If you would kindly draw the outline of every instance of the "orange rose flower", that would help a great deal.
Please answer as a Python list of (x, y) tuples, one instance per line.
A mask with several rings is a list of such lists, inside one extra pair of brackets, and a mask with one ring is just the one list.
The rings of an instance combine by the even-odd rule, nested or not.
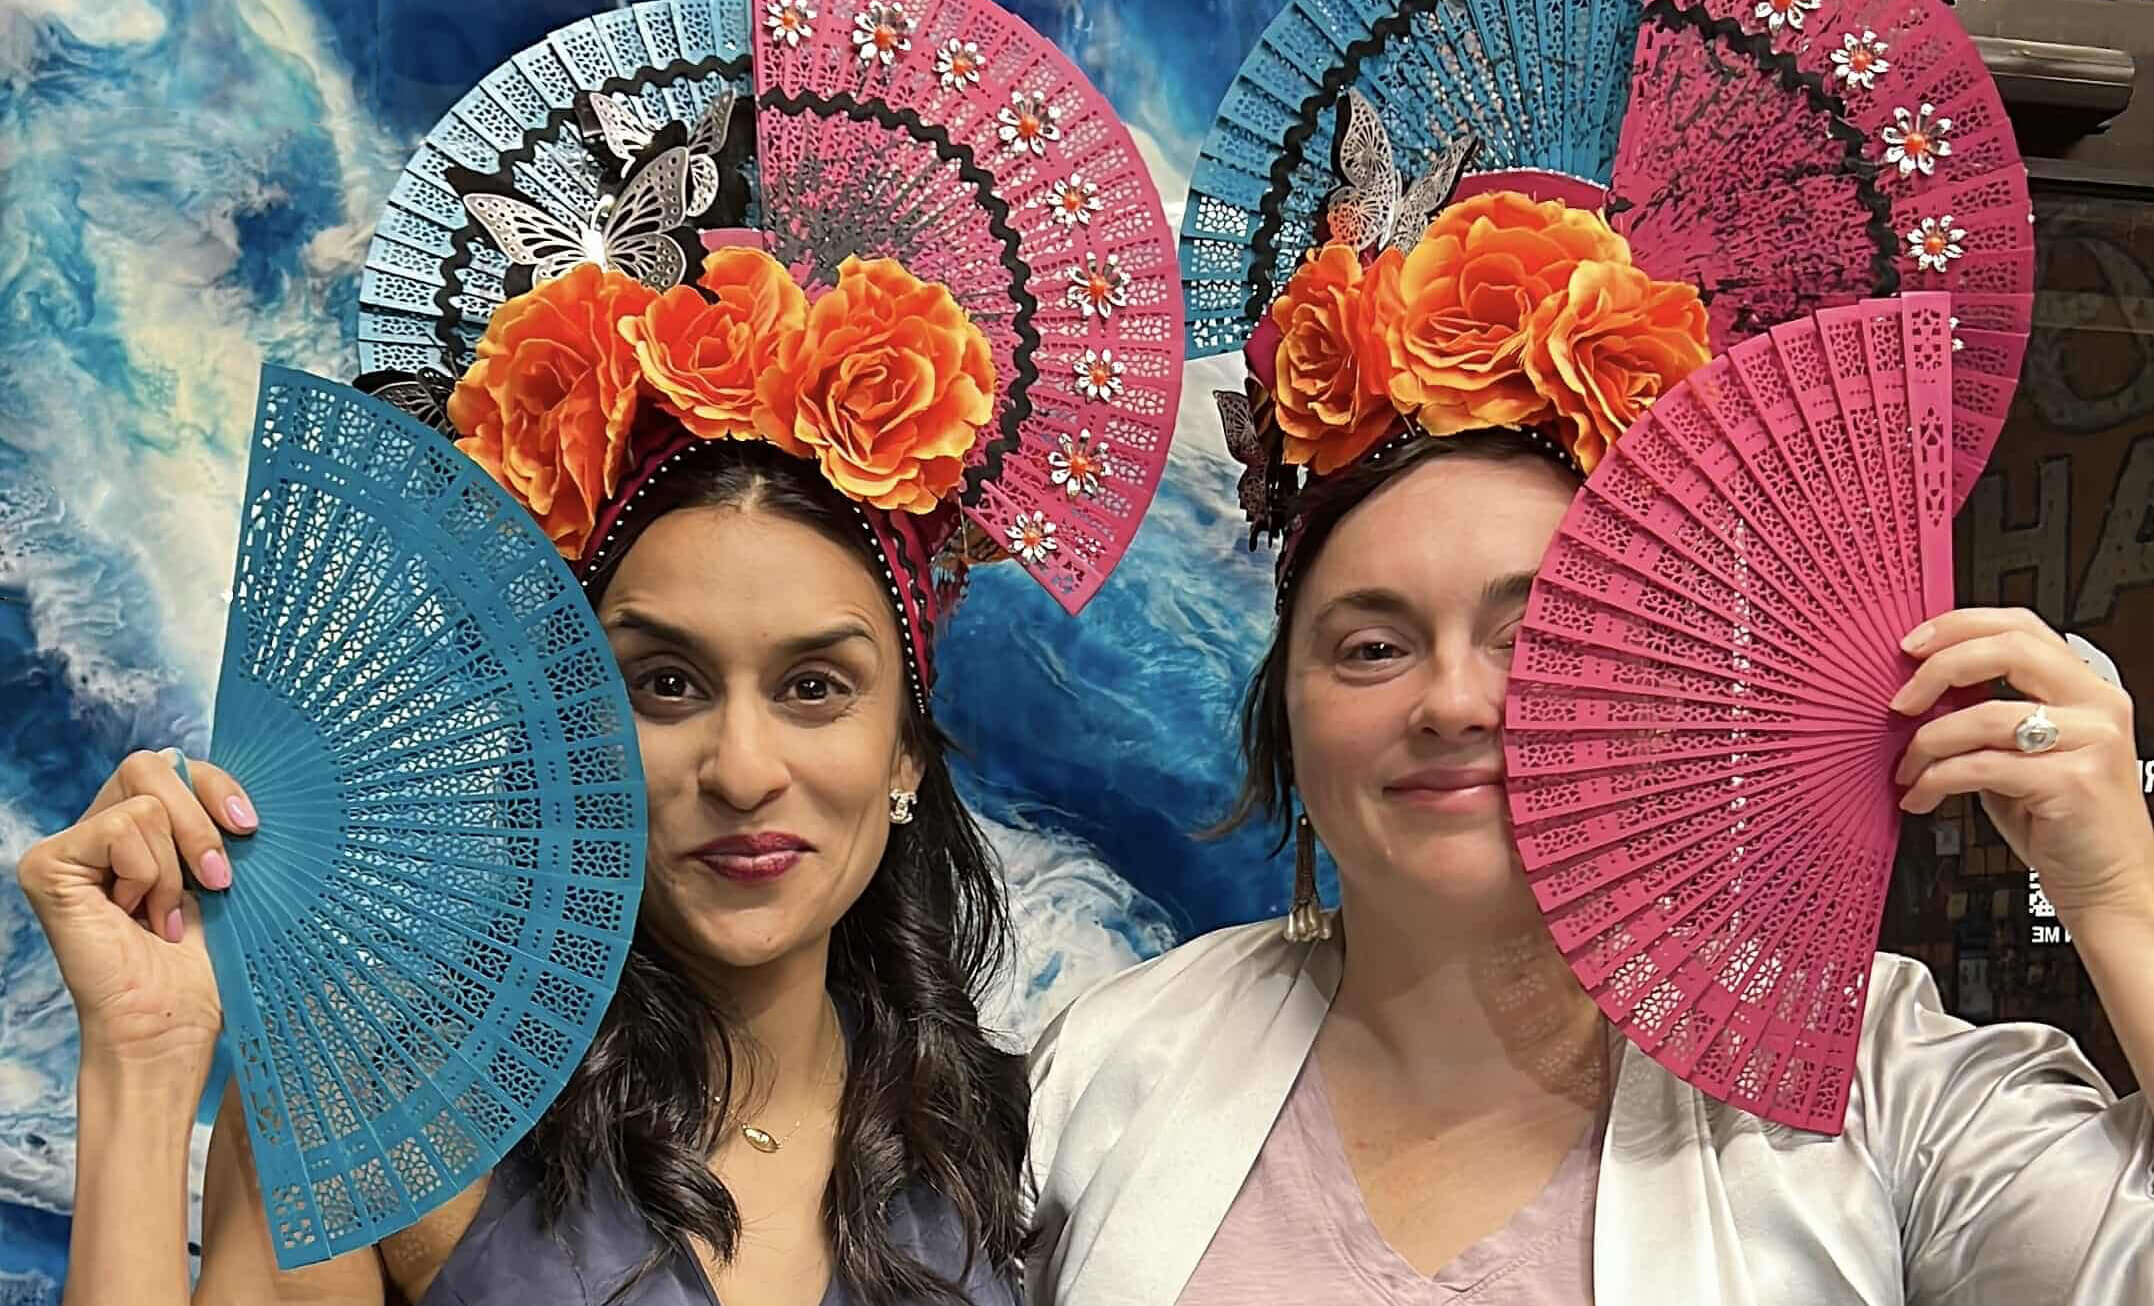
[(1474, 427), (1523, 425), (1546, 417), (1550, 406), (1525, 374), (1526, 324), (1539, 305), (1569, 282), (1572, 270), (1584, 261), (1630, 262), (1627, 242), (1596, 215), (1553, 202), (1536, 202), (1518, 192), (1498, 191), (1479, 194), (1442, 210), (1406, 258), (1397, 281), (1396, 298), (1377, 307), (1387, 354), (1387, 381), (1391, 400), (1431, 434), (1442, 435)]
[(757, 429), (775, 444), (817, 459), (826, 477), (847, 495), (884, 509), (926, 514), (956, 489), (967, 457), (992, 415), (996, 378), (988, 340), (942, 285), (923, 282), (894, 261), (848, 259), (840, 266), (837, 286), (808, 308), (804, 330), (788, 337), (758, 385)]
[(1531, 318), (1525, 368), (1536, 386), (1551, 397), (1562, 432), (1582, 468), (1590, 472), (1611, 445), (1653, 401), (1709, 360), (1707, 314), (1694, 287), (1686, 283), (1660, 282), (1628, 264), (1582, 263), (1574, 269), (1566, 286), (1544, 302)]
[(623, 319), (619, 330), (634, 349), (645, 379), (665, 398), (661, 406), (691, 432), (703, 438), (751, 439), (758, 434), (754, 416), (757, 381), (773, 363), (784, 339), (802, 328), (808, 311), (805, 294), (776, 260), (757, 248), (736, 246), (717, 249), (707, 256), (698, 284), (718, 296), (714, 304), (687, 286), (674, 287), (655, 299), (640, 316)]
[(456, 385), (447, 412), (461, 438), (455, 443), (526, 506), (565, 557), (580, 558), (604, 500), (612, 494), (630, 461), (629, 432), (635, 418), (641, 381), (634, 350), (616, 328), (622, 318), (641, 313), (657, 295), (632, 277), (585, 264), (500, 306), (477, 346), (477, 359)]
[(1381, 369), (1383, 352), (1373, 317), (1378, 296), (1370, 292), (1373, 285), (1397, 278), (1398, 256), (1391, 252), (1365, 270), (1354, 248), (1341, 244), (1323, 246), (1291, 279), (1270, 313), (1282, 336), (1277, 347), (1274, 410), (1284, 437), (1284, 461), (1327, 474), (1354, 461), (1395, 426), (1399, 417), (1375, 369)]

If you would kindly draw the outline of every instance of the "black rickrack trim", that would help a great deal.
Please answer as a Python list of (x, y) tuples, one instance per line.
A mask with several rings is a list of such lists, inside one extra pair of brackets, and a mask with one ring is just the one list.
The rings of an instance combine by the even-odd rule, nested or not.
[(953, 141), (945, 127), (925, 122), (916, 111), (895, 109), (879, 101), (863, 102), (845, 91), (825, 96), (808, 91), (792, 96), (773, 88), (759, 96), (759, 106), (794, 115), (840, 116), (902, 132), (933, 146), (939, 158), (957, 165), (960, 178), (972, 185), (989, 218), (990, 231), (1003, 243), (1002, 262), (1012, 278), (1011, 294), (1017, 311), (1011, 319), (1020, 340), (1012, 355), (1018, 373), (1007, 390), (1000, 435), (986, 445), (982, 460), (966, 468), (958, 501), (967, 507), (978, 507), (986, 485), (1000, 478), (1005, 457), (1020, 446), (1022, 426), (1034, 412), (1028, 393), (1039, 375), (1033, 358), (1042, 341), (1033, 320), (1040, 306), (1028, 288), (1032, 268), (1021, 258), (1021, 237), (1010, 224), (1010, 205), (995, 192), (996, 178), (979, 164), (969, 146)]
[(1302, 101), (1296, 122), (1285, 133), (1280, 151), (1273, 161), (1269, 184), (1258, 205), (1259, 222), (1252, 240), (1251, 290), (1244, 307), (1244, 321), (1255, 322), (1269, 306), (1273, 297), (1272, 271), (1279, 253), (1277, 246), (1293, 170), (1303, 158), (1303, 148), (1356, 77), (1364, 60), (1380, 53), (1392, 38), (1409, 32), (1414, 16), (1437, 9), (1446, 0), (1401, 0), (1397, 11), (1373, 24), (1368, 35), (1349, 44), (1339, 63), (1326, 71), (1319, 87)]
[[(1901, 279), (1895, 263), (1899, 242), (1891, 220), (1891, 202), (1876, 185), (1878, 167), (1862, 156), (1869, 138), (1846, 119), (1846, 101), (1832, 92), (1822, 74), (1802, 72), (1794, 55), (1775, 50), (1769, 32), (1746, 32), (1735, 18), (1714, 19), (1701, 8), (1687, 8), (1676, 0), (1648, 0), (1641, 18), (1672, 30), (1683, 27), (1695, 29), (1704, 41), (1722, 40), (1734, 51), (1749, 58), (1761, 71), (1776, 76), (1783, 89), (1801, 94), (1825, 117), (1828, 135), (1842, 144), (1845, 163), (1844, 174), (1857, 181), (1857, 198), (1872, 214), (1865, 228), (1876, 250), (1871, 262), (1871, 277), (1877, 297), (1898, 293)], [(1610, 218), (1631, 206), (1611, 193), (1608, 211)], [(1737, 325), (1750, 334), (1774, 324), (1748, 322)]]
[[(465, 347), (456, 333), (464, 318), (452, 302), (463, 286), (456, 274), (471, 266), (479, 246), (492, 246), (482, 226), (467, 215), (463, 226), (449, 235), (454, 252), (441, 265), (443, 283), (434, 294), (433, 332), (446, 371), (459, 375), (470, 361), (459, 357)], [(507, 183), (517, 165), (535, 160), (539, 146), (556, 139), (562, 126), (573, 126), (582, 135), (577, 103), (572, 96), (571, 104), (550, 109), (543, 128), (527, 129), (521, 145), (499, 154), (494, 170), (481, 173), (452, 164), (444, 175), (459, 197)], [(577, 94), (634, 94), (648, 86), (661, 88), (718, 74), (730, 82), (745, 78), (752, 73), (752, 58), (746, 55), (725, 59), (714, 55), (698, 61), (676, 60), (662, 68), (646, 68), (633, 75), (611, 77), (591, 92), (579, 87)], [(744, 140), (737, 121), (729, 131), (724, 158), (720, 160), (722, 178), (741, 151), (752, 154), (752, 127)], [(697, 250), (688, 250), (690, 268), (700, 267)], [(593, 157), (606, 158), (603, 147), (593, 147)], [(725, 189), (721, 181), (719, 205), (722, 209)], [(721, 225), (734, 225), (721, 213)]]

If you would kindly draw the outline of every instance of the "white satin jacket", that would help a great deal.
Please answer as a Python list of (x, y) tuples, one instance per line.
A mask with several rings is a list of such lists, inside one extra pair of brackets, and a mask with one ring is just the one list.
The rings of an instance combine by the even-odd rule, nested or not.
[[(1705, 1097), (1623, 1043), (1598, 1189), (1593, 1255), (1596, 1302), (1608, 1306), (2154, 1306), (2154, 1120), (2140, 1094), (2120, 1102), (2069, 1038), (2053, 1028), (2023, 1024), (1975, 1028), (1945, 1013), (1926, 969), (1905, 957), (1876, 958), (1845, 1133), (1829, 1138), (1770, 1124)], [(1026, 1272), (1031, 1306), (1172, 1306), (1224, 1217), (1312, 1045), (1339, 981), (1344, 943), (1289, 944), (1272, 920), (1208, 935), (1107, 981), (1072, 1004), (1042, 1036), (1033, 1054), (1032, 1169), (1042, 1241)]]

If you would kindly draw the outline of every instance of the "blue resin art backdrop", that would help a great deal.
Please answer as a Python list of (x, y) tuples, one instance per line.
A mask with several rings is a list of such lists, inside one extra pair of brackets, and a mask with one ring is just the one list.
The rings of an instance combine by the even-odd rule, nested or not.
[[(355, 371), (350, 336), (359, 262), (386, 189), (424, 130), (485, 71), (552, 28), (592, 11), (592, 0), (10, 0), (0, 7), (0, 841), (0, 865), (74, 818), (124, 752), (174, 743), (204, 750), (258, 364), (266, 358), (342, 379)], [(983, 573), (952, 629), (937, 711), (970, 755), (964, 782), (1009, 866), (1023, 953), (1008, 987), (988, 1000), (990, 1018), (1022, 1039), (1091, 981), (1203, 930), (1284, 910), (1288, 870), (1254, 835), (1209, 845), (1190, 836), (1229, 799), (1234, 703), (1269, 622), (1269, 558), (1248, 556), (1208, 392), (1236, 380), (1233, 363), (1191, 369), (1173, 469), (1129, 560), (1078, 623), (1010, 568)], [(0, 1306), (58, 1301), (72, 1188), (76, 1020), (11, 874), (0, 888)], [(1005, 0), (1081, 64), (1137, 132), (1176, 225), (1189, 167), (1214, 107), (1278, 0)]]

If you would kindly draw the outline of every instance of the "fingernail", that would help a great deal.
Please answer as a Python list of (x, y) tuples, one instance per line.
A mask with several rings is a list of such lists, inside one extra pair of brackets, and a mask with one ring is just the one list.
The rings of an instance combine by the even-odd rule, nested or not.
[(229, 862), (223, 853), (213, 850), (204, 854), (199, 868), (203, 885), (208, 888), (218, 890), (230, 888), (232, 877)]
[(226, 800), (225, 809), (229, 818), (234, 825), (243, 829), (251, 830), (257, 825), (258, 819), (250, 804), (241, 796), (233, 795)]
[(176, 908), (168, 913), (164, 926), (164, 937), (169, 941), (176, 944), (182, 941), (184, 926), (182, 912)]
[(1935, 633), (1934, 623), (1925, 622), (1906, 635), (1901, 642), (1902, 650), (1911, 654), (1918, 652), (1930, 642)]

